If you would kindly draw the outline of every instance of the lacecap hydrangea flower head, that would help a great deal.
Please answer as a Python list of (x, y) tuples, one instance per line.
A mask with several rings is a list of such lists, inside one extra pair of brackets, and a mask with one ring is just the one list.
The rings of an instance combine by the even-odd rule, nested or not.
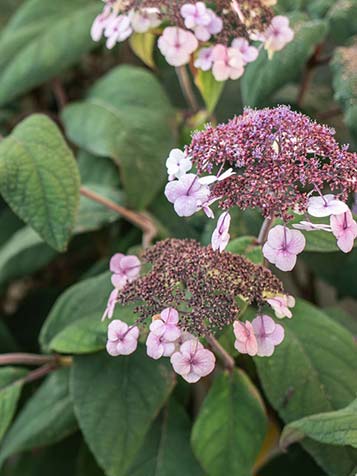
[(293, 39), (294, 34), (287, 17), (274, 15), (272, 8), (276, 2), (267, 0), (219, 0), (215, 2), (178, 0), (164, 0), (160, 2), (153, 0), (105, 0), (102, 13), (96, 17), (92, 26), (91, 35), (94, 41), (99, 41), (104, 35), (107, 48), (111, 49), (119, 42), (124, 41), (134, 33), (145, 33), (152, 30), (159, 35), (158, 48), (170, 65), (178, 67), (192, 62), (196, 68), (206, 71), (211, 70), (217, 81), (236, 79), (243, 75), (246, 64), (256, 60), (260, 48), (266, 48), (270, 57), (274, 52), (279, 51)]
[[(150, 269), (146, 274), (132, 276), (138, 269), (136, 256), (112, 257), (111, 267), (114, 289), (108, 301), (108, 308), (104, 316), (112, 317), (116, 311), (120, 319), (120, 305), (133, 305), (137, 319), (132, 326), (116, 318), (109, 324), (108, 331), (107, 352), (113, 356), (128, 355), (136, 350), (140, 333), (145, 337), (148, 357), (155, 359), (165, 357), (170, 358), (174, 370), (187, 381), (193, 383), (212, 372), (216, 361), (214, 353), (203, 345), (205, 341), (210, 343), (214, 334), (230, 325), (236, 338), (235, 346), (239, 352), (251, 355), (269, 356), (284, 338), (284, 329), (262, 310), (269, 306), (279, 319), (292, 316), (290, 308), (295, 304), (294, 299), (285, 293), (281, 282), (265, 267), (254, 264), (246, 258), (225, 251), (221, 253), (214, 251), (211, 246), (205, 247), (193, 240), (169, 239), (158, 243), (146, 251), (140, 261)], [(251, 323), (239, 321), (242, 306), (255, 305), (258, 309), (258, 315)], [(118, 268), (112, 266), (113, 261), (121, 266), (119, 272), (124, 275), (123, 279), (114, 278), (118, 273)]]
[[(250, 208), (258, 209), (266, 219), (271, 228), (277, 218), (281, 222), (270, 229), (263, 247), (263, 253), (266, 259), (284, 271), (290, 271), (295, 266), (297, 255), (303, 251), (306, 241), (302, 231), (311, 232), (319, 230), (331, 233), (336, 237), (339, 248), (344, 252), (351, 252), (357, 233), (357, 225), (348, 206), (349, 199), (357, 189), (357, 154), (348, 151), (348, 146), (339, 146), (334, 137), (334, 131), (330, 128), (312, 121), (308, 116), (292, 111), (287, 105), (275, 108), (259, 110), (246, 109), (243, 114), (234, 118), (227, 123), (216, 126), (207, 125), (205, 129), (194, 134), (191, 142), (181, 154), (175, 150), (177, 163), (191, 163), (192, 169), (185, 168), (185, 174), (171, 175), (165, 190), (166, 197), (172, 203), (177, 214), (185, 217), (202, 210), (212, 219), (214, 215), (211, 205), (216, 202), (223, 211), (219, 217), (212, 238), (212, 249), (222, 251), (229, 243), (230, 209), (236, 206), (242, 210)], [(288, 225), (295, 214), (301, 215), (301, 221), (293, 225)], [(329, 220), (329, 223), (316, 223), (315, 218)]]

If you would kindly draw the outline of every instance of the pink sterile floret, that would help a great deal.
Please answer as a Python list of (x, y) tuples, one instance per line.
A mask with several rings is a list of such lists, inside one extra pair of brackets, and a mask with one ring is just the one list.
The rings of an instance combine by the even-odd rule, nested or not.
[(280, 324), (276, 324), (273, 319), (269, 316), (265, 315), (261, 315), (256, 317), (252, 322), (252, 324), (256, 338), (258, 347), (257, 351), (257, 355), (262, 357), (265, 356), (270, 356), (273, 354), (275, 347), (283, 341), (285, 333), (284, 334), (284, 329)]
[(257, 340), (252, 325), (248, 320), (244, 323), (239, 321), (235, 321), (233, 325), (234, 334), (236, 339), (234, 346), (240, 353), (245, 354), (252, 356), (256, 355), (258, 349)]
[(195, 383), (203, 377), (206, 376), (212, 372), (215, 366), (215, 357), (212, 352), (204, 348), (202, 344), (196, 339), (192, 339), (184, 342), (180, 347), (179, 351), (175, 352), (171, 357), (171, 363), (176, 373), (182, 376), (188, 383)]
[(107, 351), (111, 356), (128, 355), (132, 353), (136, 350), (138, 343), (139, 331), (138, 327), (134, 326), (129, 327), (126, 323), (120, 320), (114, 320), (109, 324), (108, 329), (108, 338), (106, 346)]
[(298, 254), (302, 252), (305, 246), (306, 242), (304, 235), (299, 230), (291, 230), (286, 227), (281, 225), (278, 225), (269, 231), (267, 242), (263, 245), (263, 254), (268, 261), (276, 265), (276, 267), (283, 271), (291, 271), (295, 266)]
[(330, 219), (331, 228), (334, 235), (337, 239), (337, 245), (343, 252), (347, 253), (351, 251), (354, 245), (354, 241), (357, 236), (357, 225), (350, 210), (338, 215), (332, 215)]

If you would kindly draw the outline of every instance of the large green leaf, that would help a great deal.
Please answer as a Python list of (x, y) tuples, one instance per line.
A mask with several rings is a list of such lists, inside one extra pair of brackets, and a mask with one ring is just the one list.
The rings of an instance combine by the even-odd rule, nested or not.
[(0, 285), (6, 284), (10, 280), (26, 276), (36, 271), (44, 266), (53, 259), (56, 253), (53, 249), (46, 244), (32, 228), (28, 227), (24, 227), (13, 234), (12, 238), (0, 249)]
[[(284, 322), (286, 336), (284, 342), (276, 348), (272, 357), (266, 359), (260, 358), (255, 359), (259, 375), (268, 398), (271, 403), (286, 423), (317, 413), (339, 410), (347, 405), (355, 398), (357, 390), (357, 350), (351, 334), (333, 321), (325, 314), (306, 302), (298, 300), (294, 310), (294, 318)], [(330, 476), (349, 476), (356, 463), (357, 451), (349, 448), (340, 448), (328, 445), (324, 445), (307, 439), (302, 442), (304, 446)]]
[(174, 142), (175, 118), (164, 91), (157, 79), (149, 72), (139, 68), (130, 66), (120, 66), (109, 73), (94, 85), (85, 101), (71, 104), (65, 108), (62, 115), (67, 133), (72, 141), (86, 150), (97, 155), (112, 158), (120, 165), (122, 182), (130, 205), (136, 208), (142, 208), (148, 205), (163, 185), (166, 177), (165, 160)]
[(199, 415), (194, 425), (192, 436), (192, 442), (194, 453), (209, 476), (221, 476), (225, 474), (240, 476), (251, 476), (253, 465), (262, 445), (267, 428), (267, 421), (263, 404), (257, 391), (247, 376), (241, 370), (234, 370), (232, 374), (224, 373), (217, 378), (204, 402)]
[(338, 323), (344, 327), (349, 330), (356, 340), (357, 342), (357, 317), (347, 312), (343, 309), (339, 307), (335, 306), (336, 307), (329, 307), (324, 309), (324, 312), (331, 318)]
[(19, 368), (5, 367), (0, 370), (0, 441), (1, 441), (11, 421), (16, 410), (17, 403), (20, 395), (23, 384), (23, 377), (27, 374), (26, 370)]
[(330, 35), (338, 44), (342, 44), (351, 37), (357, 33), (357, 24), (356, 20), (357, 16), (357, 0), (338, 0), (333, 2), (331, 7), (328, 12), (327, 17), (330, 24)]
[(56, 125), (44, 115), (32, 115), (17, 126), (9, 137), (0, 142), (0, 192), (11, 207), (22, 219), (38, 232), (43, 239), (57, 250), (64, 250), (70, 237), (75, 222), (79, 199), (79, 175), (77, 166), (72, 153), (68, 147)]
[(285, 447), (306, 437), (308, 437), (316, 441), (327, 444), (344, 446), (349, 445), (357, 449), (357, 400), (354, 400), (350, 405), (340, 410), (312, 415), (290, 423), (285, 427), (281, 437), (280, 444)]
[(70, 396), (68, 387), (69, 373), (69, 369), (61, 369), (48, 377), (33, 396), (26, 404), (19, 414), (5, 437), (0, 453), (0, 461), (1, 463), (9, 456), (17, 452), (48, 445), (58, 442), (75, 431), (77, 425)]
[(170, 399), (169, 403), (165, 406), (160, 415), (153, 424), (145, 439), (144, 443), (127, 472), (126, 476), (180, 476), (184, 475), (197, 476), (202, 476), (203, 473), (193, 455), (190, 445), (190, 434), (191, 428), (190, 421), (185, 411), (174, 399)]
[(96, 15), (100, 9), (100, 5), (94, 0), (61, 0), (61, 2), (51, 2), (47, 0), (28, 0), (16, 13), (3, 32), (0, 38), (0, 105), (53, 77), (80, 59), (82, 55), (92, 49), (95, 45), (90, 36), (90, 27)]
[(355, 66), (355, 60), (357, 53), (357, 40), (355, 39), (351, 46), (336, 48), (332, 64), (333, 80), (333, 84), (335, 92), (335, 99), (339, 101), (344, 111), (344, 120), (350, 131), (355, 144), (357, 144), (357, 72)]
[(75, 356), (71, 376), (71, 392), (79, 425), (87, 443), (99, 464), (108, 476), (122, 476), (130, 465), (139, 449), (150, 426), (168, 397), (174, 385), (174, 379), (167, 362), (156, 362), (146, 356), (144, 350), (140, 347), (134, 354), (126, 357), (113, 358), (104, 353), (99, 353), (88, 356)]
[(300, 74), (315, 48), (324, 38), (327, 32), (326, 22), (319, 20), (308, 21), (306, 17), (302, 15), (292, 16), (292, 27), (295, 32), (295, 38), (281, 51), (274, 54), (273, 58), (270, 61), (265, 50), (261, 50), (258, 58), (255, 62), (248, 65), (241, 81), (242, 89), (242, 93), (244, 104), (250, 106), (259, 106), (269, 104), (272, 95), (279, 89), (287, 83), (295, 80)]

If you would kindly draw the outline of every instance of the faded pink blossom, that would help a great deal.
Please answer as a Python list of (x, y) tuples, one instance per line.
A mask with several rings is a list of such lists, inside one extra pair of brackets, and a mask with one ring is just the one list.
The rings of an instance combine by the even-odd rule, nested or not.
[(332, 194), (327, 194), (322, 196), (314, 196), (309, 198), (308, 205), (308, 212), (311, 216), (318, 217), (326, 217), (332, 215), (338, 215), (348, 211), (348, 206), (343, 202), (338, 199)]
[(194, 4), (188, 3), (183, 5), (180, 10), (181, 14), (184, 19), (185, 26), (189, 29), (193, 29), (199, 26), (203, 25), (207, 26), (210, 22), (211, 19), (206, 6), (204, 2), (199, 1)]
[(150, 331), (146, 342), (147, 352), (148, 356), (156, 360), (162, 357), (162, 356), (169, 357), (175, 352), (176, 347), (175, 343), (166, 339), (164, 335), (159, 336)]
[(237, 79), (243, 75), (244, 71), (244, 64), (242, 56), (238, 49), (234, 48), (229, 48), (221, 44), (217, 44), (214, 48), (212, 55), (213, 55), (213, 64), (212, 71), (213, 75), (217, 81), (225, 81), (229, 79)]
[(141, 265), (140, 260), (136, 256), (132, 255), (127, 256), (121, 253), (117, 253), (111, 258), (110, 263), (110, 270), (113, 274), (111, 279), (114, 287), (118, 289), (122, 289), (128, 283), (132, 282), (138, 277), (140, 273)]
[(244, 64), (246, 64), (254, 61), (257, 59), (259, 52), (257, 48), (253, 46), (249, 45), (249, 43), (247, 39), (243, 37), (238, 38), (234, 39), (231, 46), (234, 48), (238, 49), (242, 56)]
[(135, 11), (132, 10), (130, 14), (131, 25), (134, 31), (138, 33), (144, 33), (150, 30), (150, 29), (158, 27), (162, 23), (159, 15), (160, 11), (156, 8), (145, 8)]
[(197, 212), (208, 199), (210, 194), (210, 191), (208, 187), (200, 184), (198, 180), (198, 176), (194, 174), (186, 174), (179, 179), (168, 183), (165, 189), (165, 195), (169, 201), (169, 202), (174, 204), (174, 209), (179, 216), (190, 216)]
[(117, 302), (118, 295), (119, 293), (119, 289), (115, 288), (111, 293), (108, 300), (107, 305), (101, 320), (103, 321), (108, 317), (110, 320), (113, 316), (114, 312)]
[(167, 160), (166, 161), (166, 166), (170, 181), (176, 178), (179, 178), (186, 174), (192, 167), (192, 163), (189, 157), (188, 157), (179, 149), (176, 148), (171, 151)]
[(211, 69), (213, 62), (213, 47), (208, 47), (206, 48), (202, 48), (199, 52), (194, 64), (195, 67), (200, 69), (204, 71), (207, 71)]
[(266, 300), (275, 312), (276, 317), (280, 319), (285, 317), (292, 318), (292, 311), (288, 308), (293, 308), (295, 305), (295, 298), (290, 295), (277, 295)]
[(338, 215), (331, 215), (330, 220), (331, 228), (334, 235), (337, 239), (337, 244), (340, 249), (345, 253), (350, 252), (353, 248), (355, 240), (357, 236), (357, 225), (350, 210)]
[(256, 337), (258, 347), (257, 351), (257, 355), (262, 357), (265, 356), (270, 356), (274, 353), (275, 346), (279, 345), (284, 339), (285, 334), (284, 329), (280, 324), (276, 324), (273, 319), (269, 316), (265, 315), (260, 315), (255, 318), (252, 322), (252, 326)]
[(194, 28), (194, 32), (197, 39), (204, 42), (209, 40), (211, 36), (217, 34), (222, 31), (223, 27), (223, 23), (222, 19), (215, 14), (212, 10), (208, 9), (208, 13), (210, 20), (207, 25), (199, 25)]
[(263, 254), (268, 261), (274, 264), (278, 268), (283, 271), (291, 271), (295, 266), (298, 254), (302, 252), (306, 244), (305, 236), (299, 230), (291, 230), (286, 227), (281, 225), (277, 225), (269, 231), (267, 242), (263, 245)]
[(185, 341), (180, 347), (179, 351), (175, 352), (171, 357), (171, 363), (175, 372), (182, 376), (188, 383), (195, 383), (201, 378), (206, 376), (214, 370), (216, 360), (214, 354), (203, 346), (197, 339)]
[(274, 16), (270, 25), (264, 33), (264, 46), (270, 56), (274, 52), (279, 51), (284, 48), (287, 43), (291, 42), (294, 37), (294, 33), (289, 24), (289, 20), (286, 16)]
[(319, 224), (313, 223), (309, 221), (302, 221), (297, 224), (293, 224), (292, 226), (296, 229), (307, 231), (325, 231), (330, 232), (332, 231), (330, 226), (326, 224)]
[(166, 27), (158, 41), (158, 46), (161, 52), (165, 57), (168, 63), (173, 66), (181, 66), (188, 63), (190, 60), (190, 55), (198, 48), (198, 42), (196, 38), (192, 33), (177, 27)]
[(160, 315), (154, 317), (152, 322), (150, 325), (150, 331), (155, 335), (161, 337), (161, 336), (168, 341), (172, 342), (178, 339), (181, 335), (181, 331), (177, 324), (179, 320), (179, 315), (177, 311), (173, 308), (167, 308), (162, 311)]
[(240, 353), (245, 354), (252, 356), (256, 355), (258, 349), (257, 344), (257, 340), (254, 333), (254, 330), (251, 323), (248, 320), (244, 323), (236, 320), (233, 324), (233, 328), (236, 339), (234, 346)]
[(112, 49), (117, 42), (121, 42), (126, 40), (132, 33), (130, 18), (126, 15), (119, 15), (112, 20), (108, 23), (105, 29), (104, 34), (107, 38), (106, 45), (108, 49)]
[(139, 330), (137, 326), (129, 326), (124, 322), (120, 320), (114, 320), (109, 324), (108, 329), (108, 338), (106, 346), (107, 351), (111, 356), (128, 355), (132, 353), (136, 350), (138, 343), (139, 334)]
[(217, 225), (212, 235), (211, 244), (214, 251), (219, 250), (221, 253), (225, 249), (229, 242), (230, 238), (229, 229), (230, 227), (231, 217), (228, 211), (221, 214), (218, 220)]

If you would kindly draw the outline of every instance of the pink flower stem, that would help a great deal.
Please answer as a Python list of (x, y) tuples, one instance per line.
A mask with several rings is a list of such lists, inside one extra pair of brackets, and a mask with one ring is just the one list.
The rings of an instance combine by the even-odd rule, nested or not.
[(193, 91), (190, 79), (185, 65), (176, 68), (176, 73), (178, 77), (181, 89), (185, 98), (191, 109), (194, 113), (198, 112), (199, 106), (197, 100)]
[(263, 245), (265, 242), (267, 238), (269, 232), (273, 224), (273, 219), (269, 217), (267, 218), (265, 218), (265, 219), (260, 230), (257, 240), (257, 242), (259, 245)]
[(208, 333), (205, 336), (205, 337), (207, 341), (215, 352), (220, 356), (224, 364), (224, 367), (230, 372), (232, 372), (235, 366), (235, 363), (233, 357), (229, 355), (229, 354), (216, 339), (212, 334)]

